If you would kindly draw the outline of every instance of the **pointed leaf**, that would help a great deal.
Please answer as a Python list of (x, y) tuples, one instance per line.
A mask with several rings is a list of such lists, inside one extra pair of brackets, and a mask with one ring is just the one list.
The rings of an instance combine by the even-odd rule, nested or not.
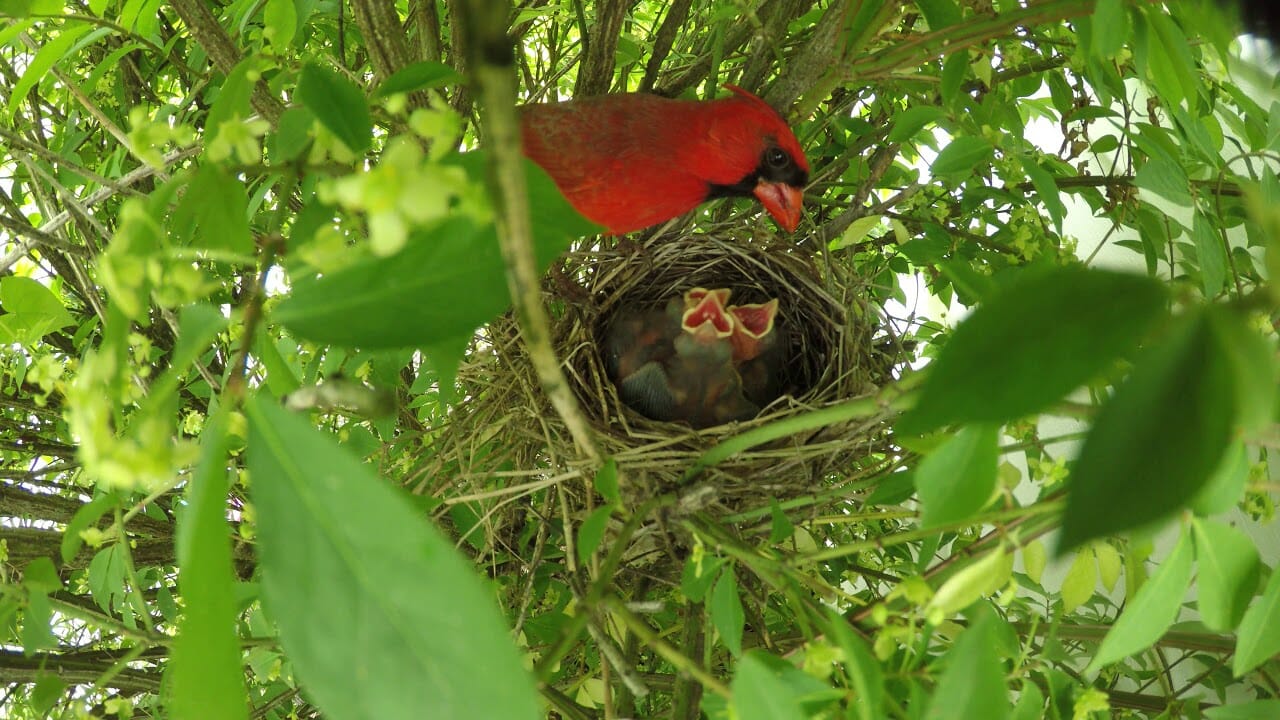
[(1240, 621), (1257, 588), (1260, 572), (1260, 559), (1254, 542), (1240, 530), (1221, 522), (1197, 518), (1192, 522), (1197, 568), (1197, 601), (1203, 623), (1212, 630), (1226, 632), (1233, 630)]
[(801, 708), (798, 700), (788, 686), (768, 664), (752, 653), (741, 658), (736, 667), (732, 686), (733, 700), (738, 720), (805, 720), (808, 716)]
[(962, 633), (945, 656), (946, 667), (937, 685), (925, 716), (926, 720), (1000, 720), (1009, 716), (1011, 709), (1002, 664), (997, 652), (996, 617), (990, 610), (979, 614), (977, 621)]
[(908, 433), (921, 433), (955, 422), (1004, 422), (1037, 412), (1094, 377), (1133, 350), (1164, 308), (1166, 292), (1159, 282), (1137, 275), (1072, 267), (1026, 272), (999, 291), (960, 324), (930, 367), (917, 406), (900, 420), (897, 428)]
[(231, 549), (231, 532), (227, 521), (228, 459), (230, 436), (227, 431), (227, 412), (219, 412), (211, 418), (202, 435), (203, 451), (200, 463), (188, 486), (188, 506), (178, 521), (177, 546), (180, 571), (179, 583), (185, 607), (167, 671), (173, 690), (170, 708), (174, 718), (196, 720), (204, 718), (236, 719), (248, 717), (249, 701), (244, 684), (239, 638), (236, 631), (237, 614), (233, 589), (234, 577)]
[(713, 588), (709, 604), (711, 619), (721, 639), (735, 657), (742, 654), (742, 641), (745, 624), (745, 616), (732, 566), (723, 572)]
[(994, 426), (976, 425), (963, 428), (944, 444), (928, 455), (920, 465), (915, 477), (918, 494), (923, 510), (921, 522), (923, 527), (934, 527), (964, 520), (982, 509), (991, 499), (996, 489), (998, 452), (997, 445), (997, 431)]
[[(993, 146), (984, 138), (975, 136), (963, 135), (955, 138), (938, 154), (930, 168), (931, 175), (939, 177), (970, 174), (978, 166), (992, 158)], [(964, 53), (952, 56), (965, 59)]]
[(1071, 471), (1058, 553), (1088, 541), (1154, 522), (1185, 506), (1208, 481), (1230, 442), (1235, 391), (1229, 365), (1203, 311), (1182, 319), (1168, 337), (1148, 347), (1135, 363), (1129, 378), (1102, 408)]
[(856, 711), (858, 720), (878, 720), (884, 716), (882, 711), (885, 691), (883, 670), (865, 641), (854, 632), (846, 619), (833, 610), (828, 609), (828, 635), (843, 651), (843, 664), (851, 680), (855, 695), (850, 704)]
[(297, 98), (312, 111), (321, 124), (355, 153), (362, 153), (370, 147), (373, 124), (369, 109), (362, 90), (347, 78), (324, 66), (313, 62), (303, 66), (296, 90)]
[(1104, 638), (1086, 672), (1092, 673), (1104, 666), (1146, 649), (1155, 643), (1176, 619), (1184, 597), (1190, 584), (1192, 564), (1192, 546), (1190, 534), (1184, 530), (1174, 548), (1152, 576), (1139, 590)]
[(335, 720), (416, 718), (534, 720), (543, 716), (530, 677), (524, 669), (490, 589), (444, 537), (399, 493), (318, 430), (269, 402), (255, 399), (247, 405), (250, 428), (248, 456), (258, 517), (259, 549), (264, 604), (278, 624), (282, 644), (310, 697)]
[(1237, 677), (1241, 676), (1280, 653), (1280, 622), (1276, 622), (1276, 618), (1280, 616), (1280, 572), (1273, 570), (1261, 597), (1248, 608), (1238, 628), (1236, 650), (1232, 664), (1232, 672)]

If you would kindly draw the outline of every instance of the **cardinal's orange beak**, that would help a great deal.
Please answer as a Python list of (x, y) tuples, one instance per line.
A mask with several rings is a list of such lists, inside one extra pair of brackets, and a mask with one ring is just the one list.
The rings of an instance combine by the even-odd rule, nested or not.
[(760, 180), (754, 190), (754, 194), (779, 225), (789, 232), (794, 232), (800, 220), (803, 194), (801, 189), (783, 183)]

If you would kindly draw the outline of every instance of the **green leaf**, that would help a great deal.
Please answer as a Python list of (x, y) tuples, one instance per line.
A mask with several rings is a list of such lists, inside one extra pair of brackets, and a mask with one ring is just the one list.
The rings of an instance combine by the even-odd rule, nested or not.
[(613, 457), (609, 457), (596, 474), (594, 481), (594, 488), (608, 504), (616, 506), (622, 502), (619, 488), (617, 466), (616, 461)]
[(1255, 701), (1212, 707), (1203, 710), (1204, 716), (1207, 720), (1273, 720), (1280, 715), (1280, 700), (1255, 700)]
[(267, 0), (264, 9), (264, 29), (263, 34), (278, 55), (286, 53), (295, 36), (297, 28), (297, 13), (295, 4), (293, 0)]
[(1062, 611), (1065, 616), (1072, 613), (1081, 605), (1092, 597), (1097, 583), (1097, 567), (1093, 552), (1089, 550), (1084, 550), (1076, 555), (1063, 581), (1061, 589), (1062, 605)]
[(0, 342), (30, 345), (36, 343), (47, 334), (74, 324), (73, 318), (53, 291), (35, 279), (19, 276), (0, 277), (0, 306), (5, 311), (0, 317)]
[(801, 708), (789, 685), (755, 652), (741, 658), (736, 667), (732, 687), (733, 701), (738, 720), (805, 720), (808, 716)]
[(981, 598), (997, 591), (1009, 581), (1012, 571), (1013, 556), (1007, 553), (1005, 547), (1001, 547), (966, 566), (947, 579), (928, 602), (926, 612), (931, 622), (939, 623), (958, 612), (966, 609)]
[(1197, 518), (1192, 521), (1198, 572), (1197, 592), (1198, 604), (1202, 620), (1211, 630), (1222, 632), (1234, 630), (1241, 620), (1256, 590), (1260, 574), (1260, 559), (1254, 542), (1240, 530), (1221, 522)]
[(681, 591), (691, 602), (702, 602), (713, 582), (718, 576), (718, 571), (724, 563), (721, 559), (698, 552), (690, 554), (684, 565), (681, 580)]
[(1123, 0), (1098, 0), (1092, 18), (1093, 37), (1092, 55), (1104, 59), (1110, 59), (1116, 56), (1129, 38), (1131, 29), (1126, 4)]
[(347, 78), (328, 68), (316, 63), (308, 63), (302, 69), (296, 91), (297, 99), (311, 110), (323, 126), (355, 153), (363, 153), (370, 147), (373, 124), (369, 109), (362, 90)]
[(93, 27), (88, 24), (80, 24), (64, 23), (52, 39), (45, 41), (25, 65), (22, 75), (13, 85), (9, 93), (6, 111), (10, 121), (13, 121), (18, 108), (22, 103), (27, 101), (29, 94), (43, 78), (50, 77), (52, 68), (69, 54), (78, 39)]
[(1042, 720), (1050, 715), (1045, 714), (1045, 697), (1037, 685), (1032, 680), (1025, 680), (1021, 688), (1018, 701), (1013, 710), (1012, 716), (1013, 720)]
[(1032, 158), (1028, 157), (1023, 160), (1022, 167), (1035, 188), (1040, 199), (1060, 233), (1066, 209), (1061, 199), (1061, 194), (1052, 175), (1044, 169)]
[(939, 153), (930, 168), (931, 174), (938, 177), (970, 175), (980, 165), (990, 160), (994, 148), (985, 138), (973, 136), (961, 136), (956, 138)]
[(1133, 181), (1138, 188), (1152, 193), (1179, 207), (1191, 207), (1192, 201), (1189, 186), (1189, 178), (1181, 165), (1168, 159), (1157, 156), (1149, 159), (1138, 171)]
[[(296, 281), (292, 295), (278, 306), (273, 317), (295, 333), (312, 341), (370, 348), (430, 347), (463, 349), (473, 330), (505, 309), (510, 303), (496, 232), (492, 224), (479, 228), (465, 217), (453, 217), (426, 230), (416, 231), (402, 250), (393, 256), (366, 260), (324, 277)], [(526, 164), (536, 254), (541, 272), (567, 248), (572, 238), (594, 231), (595, 226), (581, 218), (564, 199), (545, 172), (532, 163)], [(483, 161), (476, 152), (458, 160), (477, 177)]]
[(997, 651), (996, 616), (989, 610), (980, 613), (977, 620), (959, 636), (945, 657), (946, 667), (939, 680), (925, 715), (926, 720), (998, 720), (1009, 717), (1011, 709), (1001, 661)]
[(62, 589), (62, 582), (50, 558), (42, 556), (33, 559), (24, 568), (22, 576), (24, 586), (36, 592), (51, 593)]
[(836, 250), (860, 243), (872, 229), (878, 227), (883, 219), (882, 215), (866, 215), (855, 220), (839, 237), (832, 240), (828, 246), (830, 250)]
[(1219, 347), (1229, 362), (1234, 381), (1239, 426), (1246, 436), (1257, 435), (1271, 427), (1277, 406), (1277, 370), (1275, 335), (1265, 337), (1252, 326), (1246, 314), (1228, 307), (1212, 306), (1209, 312), (1210, 323)]
[(36, 676), (36, 680), (32, 687), (29, 699), (31, 707), (35, 712), (37, 718), (46, 718), (60, 699), (68, 686), (60, 677), (55, 674), (41, 672)]
[(380, 84), (374, 96), (381, 98), (391, 95), (441, 87), (461, 82), (462, 76), (453, 68), (440, 62), (430, 61), (423, 61), (408, 65), (397, 71)]
[(27, 601), (22, 621), (21, 640), (24, 654), (29, 656), (41, 650), (57, 647), (58, 643), (52, 631), (52, 607), (46, 593), (33, 590), (27, 593)]
[(249, 257), (255, 252), (248, 219), (248, 199), (243, 182), (238, 181), (215, 164), (205, 163), (195, 171), (183, 197), (176, 208), (170, 226), (180, 225), (182, 232), (193, 239), (192, 246), (200, 249), (225, 250)]
[(249, 421), (248, 460), (258, 518), (258, 548), (264, 604), (277, 623), (282, 644), (307, 693), (327, 715), (339, 720), (356, 718), (469, 720), (480, 718), (535, 720), (543, 716), (536, 694), (491, 591), (447, 540), (399, 493), (306, 421), (256, 397), (245, 406)]
[(586, 564), (603, 540), (606, 529), (613, 510), (612, 506), (607, 505), (596, 508), (580, 525), (577, 536), (577, 554), (580, 562)]
[(916, 0), (916, 4), (928, 24), (930, 30), (936, 31), (957, 23), (962, 19), (961, 11), (958, 5), (950, 0)]
[(1280, 616), (1280, 572), (1273, 570), (1261, 597), (1249, 607), (1245, 613), (1236, 633), (1237, 640), (1232, 665), (1233, 676), (1239, 677), (1265, 662), (1280, 652), (1280, 624), (1275, 619)]
[[(315, 121), (315, 115), (305, 107), (294, 107), (284, 111), (274, 132), (268, 136), (268, 154), (273, 164), (281, 164), (290, 162), (299, 157), (312, 138), (312, 128)], [(313, 204), (307, 207), (317, 207)]]
[(1192, 567), (1192, 546), (1190, 533), (1184, 530), (1170, 555), (1162, 562), (1149, 580), (1141, 587), (1104, 638), (1086, 672), (1093, 673), (1104, 666), (1141, 651), (1153, 645), (1175, 621), (1190, 583)]
[(1226, 512), (1235, 507), (1243, 495), (1247, 484), (1250, 466), (1245, 445), (1238, 440), (1233, 442), (1211, 478), (1188, 504), (1198, 516), (1206, 517)]
[(827, 612), (828, 635), (843, 651), (843, 664), (853, 686), (854, 698), (850, 704), (856, 711), (856, 717), (860, 720), (880, 720), (884, 701), (885, 685), (883, 670), (865, 641), (854, 632), (845, 618), (829, 608)]
[(964, 427), (922, 461), (916, 475), (915, 482), (923, 512), (921, 520), (922, 527), (929, 528), (965, 520), (983, 508), (991, 499), (996, 489), (998, 452), (997, 447), (998, 432), (995, 426), (981, 425)]
[(792, 536), (795, 531), (794, 525), (787, 516), (778, 502), (776, 498), (770, 498), (771, 528), (770, 533), (769, 542), (775, 544), (780, 542)]
[(206, 148), (215, 140), (223, 124), (230, 121), (247, 119), (251, 114), (250, 101), (254, 84), (249, 78), (250, 71), (255, 71), (260, 59), (251, 55), (237, 64), (226, 77), (219, 87), (218, 92), (211, 106), (206, 120), (207, 136), (204, 142)]
[(1075, 388), (1092, 379), (1133, 350), (1165, 307), (1166, 291), (1157, 280), (1130, 274), (1071, 267), (1024, 272), (963, 321), (931, 365), (916, 407), (901, 418), (897, 429), (907, 433), (921, 433), (955, 422), (1005, 422), (1042, 410)]
[(1102, 537), (1160, 520), (1190, 502), (1216, 469), (1230, 441), (1234, 414), (1234, 389), (1229, 362), (1211, 330), (1208, 312), (1200, 311), (1181, 319), (1166, 338), (1147, 347), (1135, 362), (1131, 374), (1099, 412), (1071, 471), (1058, 553), (1095, 538)]
[[(957, 101), (962, 97), (961, 90), (965, 80), (969, 74), (970, 65), (969, 54), (967, 50), (961, 49), (951, 52), (945, 59), (941, 75), (940, 92), (942, 103), (946, 107), (958, 112)], [(981, 138), (970, 136), (964, 136), (956, 139), (981, 140)], [(946, 174), (939, 170), (933, 170), (934, 175)]]
[(742, 654), (742, 641), (745, 624), (745, 615), (732, 566), (724, 568), (712, 591), (709, 606), (712, 622), (725, 645), (735, 657)]
[(1227, 258), (1222, 239), (1216, 229), (1220, 224), (1212, 222), (1202, 211), (1197, 210), (1193, 219), (1192, 236), (1195, 243), (1202, 285), (1206, 297), (1210, 299), (1217, 297), (1223, 290), (1227, 277)]
[(118, 505), (119, 499), (114, 492), (98, 496), (80, 507), (75, 513), (65, 527), (60, 545), (60, 553), (63, 563), (68, 563), (78, 554), (84, 543), (81, 532), (97, 524), (100, 518)]
[(893, 126), (889, 133), (887, 140), (891, 143), (900, 143), (912, 139), (926, 126), (946, 117), (946, 111), (939, 107), (932, 105), (917, 105), (909, 108), (902, 112), (895, 115)]
[(239, 638), (236, 631), (237, 613), (233, 590), (234, 578), (231, 549), (231, 531), (227, 521), (228, 462), (231, 440), (227, 430), (227, 405), (211, 417), (201, 437), (203, 447), (201, 460), (187, 488), (187, 510), (180, 516), (176, 541), (180, 572), (179, 581), (185, 609), (172, 650), (172, 659), (166, 670), (173, 688), (170, 709), (175, 719), (219, 718), (229, 720), (247, 718), (249, 702), (244, 683)]

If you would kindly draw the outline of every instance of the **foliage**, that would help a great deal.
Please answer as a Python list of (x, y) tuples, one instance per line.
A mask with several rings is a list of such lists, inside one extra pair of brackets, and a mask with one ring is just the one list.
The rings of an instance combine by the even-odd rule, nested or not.
[[(0, 561), (0, 665), (6, 717), (349, 718), (922, 718), (1275, 717), (1280, 583), (1255, 529), (1273, 520), (1277, 293), (1263, 278), (1280, 271), (1280, 98), (1264, 61), (1246, 61), (1232, 19), (1213, 3), (1117, 0), (925, 1), (558, 0), (410, 2), (20, 0), (0, 4)], [(525, 101), (632, 90), (710, 98), (731, 81), (788, 110), (813, 170), (799, 243), (819, 262), (867, 277), (887, 334), (916, 353), (871, 403), (902, 413), (876, 476), (817, 477), (811, 492), (721, 518), (700, 512), (672, 521), (684, 572), (660, 577), (621, 562), (627, 539), (662, 513), (623, 501), (634, 466), (590, 453), (507, 469), (472, 497), (450, 490), (455, 477), (422, 478), (432, 440), (460, 404), (453, 377), (512, 301), (531, 347), (547, 329), (520, 293), (519, 263), (544, 273), (567, 248), (613, 247), (570, 209), (536, 167), (521, 176), (504, 138), (497, 80), (515, 74)], [(865, 412), (859, 397), (713, 447), (691, 477), (736, 451)], [(691, 223), (766, 226), (749, 203), (718, 202), (698, 210)], [(514, 69), (500, 62), (489, 27), (517, 42)], [(514, 503), (526, 522), (499, 532), (487, 519)], [(519, 191), (527, 183), (532, 230), (521, 244)], [(568, 495), (591, 497), (591, 514), (562, 513)], [(498, 452), (503, 436), (473, 437), (475, 453)]]

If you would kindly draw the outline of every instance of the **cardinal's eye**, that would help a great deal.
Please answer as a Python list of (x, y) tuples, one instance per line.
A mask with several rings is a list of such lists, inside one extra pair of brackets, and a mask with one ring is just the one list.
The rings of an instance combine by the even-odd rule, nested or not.
[(772, 168), (779, 169), (785, 168), (788, 164), (790, 159), (786, 153), (782, 149), (775, 147), (766, 149), (764, 158), (767, 165)]

